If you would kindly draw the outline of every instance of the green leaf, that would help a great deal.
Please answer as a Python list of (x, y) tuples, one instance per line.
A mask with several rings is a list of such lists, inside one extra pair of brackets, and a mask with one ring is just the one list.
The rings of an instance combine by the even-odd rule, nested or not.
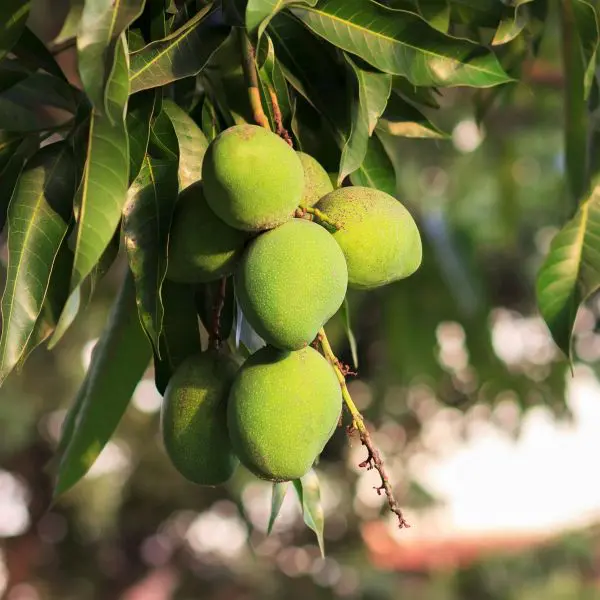
[(202, 9), (191, 19), (181, 27), (170, 35), (161, 40), (155, 41), (138, 51), (132, 53), (130, 57), (130, 70), (131, 94), (146, 89), (163, 86), (179, 79), (198, 74), (205, 66), (213, 54), (221, 45), (225, 41), (227, 32), (213, 26), (205, 26), (208, 18), (216, 9), (215, 5), (211, 4)]
[(325, 554), (323, 533), (324, 527), (324, 514), (321, 503), (319, 482), (317, 474), (311, 469), (308, 473), (298, 480), (294, 480), (293, 484), (298, 496), (300, 502), (305, 524), (315, 533), (322, 556), (326, 555)]
[(54, 492), (55, 498), (69, 490), (87, 473), (114, 432), (129, 403), (137, 384), (143, 375), (151, 357), (151, 348), (140, 324), (135, 301), (134, 282), (128, 273), (112, 309), (105, 329), (94, 350), (83, 397), (72, 435), (61, 460)]
[(595, 73), (596, 61), (598, 47), (600, 40), (600, 30), (597, 6), (585, 0), (571, 0), (574, 20), (583, 67), (585, 72), (584, 84), (585, 98), (588, 99)]
[(353, 172), (350, 176), (351, 183), (356, 186), (362, 186), (375, 188), (394, 196), (396, 195), (396, 179), (393, 165), (382, 143), (376, 134), (369, 139), (367, 153), (364, 160), (359, 169)]
[(383, 114), (378, 123), (377, 129), (390, 135), (403, 137), (414, 138), (447, 139), (449, 135), (441, 130), (436, 126), (418, 109), (398, 95), (393, 94), (390, 98)]
[(115, 66), (116, 57), (119, 52), (119, 37), (142, 12), (146, 0), (86, 0), (81, 17), (77, 38), (78, 62), (78, 72), (88, 97), (97, 113), (108, 117), (112, 124), (122, 120), (122, 106), (109, 97), (109, 88)]
[(317, 0), (248, 0), (245, 16), (246, 27), (249, 35), (256, 39), (260, 39), (265, 29), (273, 17), (280, 11), (289, 6), (305, 4), (313, 7), (317, 4)]
[(117, 49), (117, 58), (114, 72), (107, 88), (109, 102), (113, 107), (110, 112), (114, 114), (120, 113), (121, 118), (113, 123), (107, 117), (93, 110), (90, 118), (87, 156), (81, 183), (77, 195), (77, 202), (79, 207), (78, 224), (71, 289), (74, 290), (90, 273), (113, 237), (119, 223), (122, 209), (126, 200), (129, 180), (129, 155), (128, 138), (124, 120), (128, 96), (127, 57), (123, 35)]
[(347, 336), (351, 352), (354, 369), (358, 368), (358, 356), (356, 339), (352, 330), (350, 314), (350, 309), (347, 297), (346, 297), (340, 309), (346, 335)]
[(391, 76), (386, 74), (368, 71), (361, 68), (349, 57), (344, 55), (355, 76), (358, 90), (358, 97), (354, 97), (352, 121), (350, 133), (342, 150), (338, 179), (338, 186), (347, 175), (359, 168), (366, 156), (369, 138), (372, 134), (379, 118), (384, 110), (391, 92)]
[(311, 30), (331, 43), (362, 58), (370, 64), (384, 72), (407, 77), (413, 84), (419, 85), (488, 87), (511, 81), (510, 77), (505, 73), (493, 53), (486, 50), (479, 50), (477, 46), (465, 40), (447, 37), (432, 28), (420, 18), (408, 12), (389, 9), (370, 0), (360, 2), (358, 11), (356, 3), (345, 0), (323, 0), (315, 7), (296, 7), (292, 10)]
[(433, 27), (443, 33), (447, 33), (450, 25), (451, 7), (448, 0), (390, 0), (388, 7), (410, 12), (421, 17)]
[(558, 347), (569, 357), (571, 353), (571, 338), (573, 326), (579, 305), (600, 286), (600, 251), (598, 245), (600, 234), (600, 186), (598, 186), (581, 206), (576, 214), (553, 239), (548, 256), (539, 272), (537, 282), (537, 297), (539, 309)]
[(53, 40), (54, 44), (61, 44), (66, 42), (77, 35), (84, 7), (85, 0), (70, 0), (69, 5), (69, 10), (62, 25), (61, 29), (57, 36)]
[(25, 65), (33, 71), (35, 71), (39, 68), (43, 69), (49, 74), (66, 81), (65, 75), (51, 53), (46, 46), (27, 26), (11, 51), (19, 58), (21, 63)]
[[(291, 118), (291, 101), (286, 80), (280, 65), (275, 56), (275, 51), (273, 43), (269, 35), (263, 36), (261, 46), (258, 53), (257, 63), (260, 79), (267, 85), (270, 92), (275, 94), (281, 115), (282, 124), (287, 127)], [(273, 111), (271, 98), (269, 95), (269, 102), (270, 110)], [(266, 52), (262, 50), (266, 47)]]
[(172, 282), (168, 279), (163, 282), (162, 295), (164, 310), (163, 325), (159, 340), (160, 357), (154, 352), (155, 380), (158, 392), (164, 394), (168, 381), (178, 366), (188, 357), (201, 352), (200, 338), (194, 291), (191, 285)]
[(167, 249), (172, 216), (178, 193), (177, 161), (146, 156), (139, 174), (129, 190), (128, 199), (123, 210), (122, 230), (130, 267), (136, 284), (136, 299), (141, 322), (155, 349), (160, 358), (159, 337), (162, 327), (164, 312), (161, 295), (161, 288), (167, 271)]
[(31, 4), (30, 0), (3, 0), (0, 4), (0, 58), (4, 57), (13, 47), (16, 43), (24, 30), (29, 13)]
[(128, 134), (129, 148), (129, 180), (131, 184), (135, 180), (139, 173), (146, 155), (149, 141), (151, 124), (155, 111), (155, 105), (156, 95), (152, 92), (139, 94), (132, 98), (129, 104), (129, 110), (127, 115), (126, 124)]
[(522, 8), (527, 4), (534, 0), (515, 0), (511, 6), (505, 7), (506, 14), (502, 18), (497, 28), (492, 41), (492, 45), (499, 45), (508, 43), (517, 37), (523, 30), (527, 24), (528, 20), (528, 13)]
[(163, 100), (163, 110), (169, 118), (176, 135), (179, 151), (179, 169), (178, 174), (180, 191), (201, 179), (201, 172), (204, 155), (208, 146), (208, 141), (200, 128), (191, 117), (176, 104), (170, 100)]
[(282, 506), (286, 494), (288, 489), (289, 483), (288, 481), (285, 482), (273, 483), (272, 488), (272, 493), (271, 510), (267, 530), (268, 535), (271, 533), (273, 526)]
[(214, 106), (207, 95), (203, 102), (201, 115), (202, 129), (208, 142), (212, 141), (217, 136), (220, 131), (218, 116)]
[(2, 336), (0, 342), (0, 384), (4, 380), (22, 357), (44, 303), (54, 263), (63, 240), (66, 235), (70, 218), (72, 201), (75, 189), (75, 170), (68, 146), (62, 142), (43, 148), (28, 165), (21, 175), (10, 203), (8, 218), (8, 264), (7, 281), (2, 300)]

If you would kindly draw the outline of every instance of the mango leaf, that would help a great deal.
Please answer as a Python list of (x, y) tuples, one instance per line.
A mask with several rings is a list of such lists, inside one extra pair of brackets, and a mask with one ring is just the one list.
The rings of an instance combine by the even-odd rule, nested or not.
[(421, 17), (433, 27), (443, 33), (447, 33), (450, 25), (451, 7), (448, 0), (391, 0), (387, 3), (390, 8), (411, 12)]
[(314, 470), (311, 469), (308, 473), (301, 478), (293, 481), (293, 484), (298, 496), (301, 506), (304, 522), (316, 535), (322, 558), (325, 554), (323, 533), (324, 527), (324, 514), (320, 498), (320, 489), (318, 477)]
[(600, 30), (597, 6), (585, 0), (571, 0), (572, 6), (572, 15), (577, 36), (577, 43), (580, 49), (585, 75), (584, 81), (585, 99), (589, 97), (590, 92), (595, 73), (597, 51), (600, 40)]
[(176, 135), (179, 152), (179, 164), (178, 177), (181, 191), (193, 183), (201, 179), (201, 172), (204, 155), (208, 146), (208, 141), (200, 128), (191, 117), (176, 104), (170, 100), (163, 100), (163, 110), (169, 118)]
[(0, 58), (4, 57), (13, 47), (17, 42), (25, 27), (29, 14), (31, 3), (29, 0), (4, 0), (0, 5)]
[(516, 38), (524, 29), (528, 22), (528, 13), (522, 8), (527, 4), (534, 0), (515, 0), (511, 6), (505, 7), (505, 12), (497, 28), (491, 43), (494, 45), (506, 44)]
[(586, 201), (582, 204), (576, 214), (553, 239), (549, 253), (539, 272), (537, 282), (537, 297), (539, 309), (558, 347), (570, 358), (571, 352), (571, 338), (573, 326), (579, 305), (600, 286), (600, 253), (598, 249), (598, 239), (600, 235), (600, 186), (597, 186)]
[(375, 188), (394, 196), (396, 195), (396, 179), (393, 165), (382, 143), (376, 134), (369, 139), (367, 153), (363, 162), (359, 168), (350, 175), (351, 183), (356, 186), (362, 186)]
[(177, 161), (146, 156), (138, 176), (131, 186), (123, 212), (122, 230), (130, 267), (136, 284), (136, 300), (141, 321), (144, 328), (153, 345), (155, 351), (160, 357), (159, 338), (162, 327), (164, 312), (161, 295), (161, 289), (167, 269), (167, 248), (172, 217), (178, 193)]
[(191, 285), (172, 282), (166, 279), (162, 287), (162, 298), (164, 309), (164, 317), (162, 330), (159, 339), (160, 357), (154, 352), (155, 383), (159, 393), (164, 394), (168, 381), (178, 366), (189, 356), (200, 353), (201, 349), (200, 338), (194, 291)]
[(129, 109), (126, 120), (129, 144), (129, 180), (131, 184), (137, 177), (139, 173), (146, 155), (149, 141), (151, 123), (155, 112), (156, 102), (156, 95), (152, 92), (139, 94), (132, 98), (129, 104)]
[(77, 36), (78, 70), (85, 91), (95, 110), (99, 114), (108, 116), (110, 122), (115, 123), (122, 120), (122, 106), (109, 97), (109, 89), (118, 50), (120, 36), (127, 28), (142, 12), (146, 0), (87, 0), (84, 6)]
[(291, 9), (313, 32), (346, 51), (357, 55), (383, 72), (404, 76), (415, 85), (448, 87), (462, 85), (473, 87), (488, 87), (511, 81), (494, 55), (486, 50), (478, 50), (477, 46), (465, 40), (447, 37), (432, 28), (420, 18), (408, 12), (390, 9), (370, 0), (355, 1), (345, 0), (323, 0), (315, 7), (298, 6)]
[(93, 352), (83, 399), (70, 440), (60, 462), (54, 493), (55, 498), (69, 490), (87, 473), (114, 432), (129, 403), (137, 384), (143, 375), (151, 357), (151, 349), (140, 323), (135, 302), (135, 291), (132, 277), (128, 272), (112, 308), (107, 325)]
[(20, 37), (12, 49), (12, 53), (19, 58), (21, 64), (26, 65), (30, 70), (35, 72), (40, 68), (44, 70), (49, 74), (66, 81), (65, 75), (52, 54), (41, 40), (26, 26)]
[(391, 92), (391, 86), (392, 80), (391, 76), (381, 73), (368, 71), (359, 67), (351, 58), (344, 55), (355, 76), (359, 95), (353, 99), (353, 113), (350, 133), (342, 150), (338, 179), (339, 186), (345, 177), (360, 167), (367, 153), (368, 141), (374, 130), (378, 120), (385, 108)]
[(273, 43), (271, 39), (268, 35), (263, 35), (257, 58), (257, 66), (260, 79), (267, 86), (269, 94), (268, 100), (271, 111), (273, 111), (273, 99), (270, 94), (275, 95), (279, 109), (283, 126), (286, 127), (291, 117), (291, 101), (287, 84), (282, 70), (275, 56), (275, 51)]
[(291, 5), (305, 4), (311, 6), (315, 6), (318, 0), (248, 0), (245, 16), (245, 23), (249, 35), (256, 39), (260, 39), (270, 20), (280, 11)]
[(340, 309), (346, 335), (347, 336), (351, 352), (354, 369), (358, 368), (358, 356), (356, 339), (352, 330), (350, 314), (350, 309), (347, 297), (346, 297)]
[(275, 521), (278, 516), (287, 492), (289, 484), (287, 480), (286, 482), (273, 483), (272, 488), (272, 493), (271, 510), (267, 530), (267, 534), (270, 534), (274, 525)]
[(398, 95), (393, 94), (390, 98), (383, 114), (377, 125), (378, 130), (382, 131), (390, 135), (403, 137), (416, 138), (445, 139), (450, 135), (441, 130), (436, 126), (418, 109)]
[(62, 142), (45, 147), (34, 157), (20, 177), (9, 207), (8, 222), (8, 266), (7, 281), (2, 300), (2, 336), (0, 340), (0, 383), (5, 379), (21, 358), (32, 334), (45, 299), (54, 263), (63, 240), (66, 235), (71, 214), (71, 206), (76, 184), (74, 164), (68, 146)]
[(220, 127), (217, 113), (213, 104), (206, 95), (203, 102), (201, 116), (202, 130), (208, 142), (212, 141), (217, 136), (220, 131)]
[(131, 94), (142, 90), (162, 86), (182, 78), (195, 75), (201, 71), (214, 53), (226, 39), (228, 32), (213, 26), (207, 27), (205, 23), (216, 9), (215, 5), (209, 4), (198, 12), (195, 16), (177, 30), (163, 39), (151, 43), (140, 50), (132, 53), (130, 57), (130, 70)]
[(127, 59), (124, 37), (120, 36), (121, 41), (118, 46), (114, 72), (107, 88), (107, 99), (113, 107), (109, 112), (121, 115), (120, 119), (112, 123), (107, 117), (94, 110), (90, 117), (87, 158), (76, 200), (79, 207), (78, 224), (72, 280), (71, 291), (75, 289), (90, 273), (113, 237), (119, 223), (123, 206), (126, 200), (129, 181), (129, 155), (128, 138), (124, 120), (129, 90), (128, 86)]
[(420, 87), (416, 86), (410, 82), (404, 77), (393, 77), (392, 89), (396, 93), (413, 104), (422, 105), (434, 109), (439, 109), (440, 106), (436, 96), (440, 94), (437, 88), (429, 87)]
[(77, 35), (84, 7), (85, 0), (70, 0), (69, 4), (69, 8), (60, 31), (52, 42), (57, 45), (66, 42)]

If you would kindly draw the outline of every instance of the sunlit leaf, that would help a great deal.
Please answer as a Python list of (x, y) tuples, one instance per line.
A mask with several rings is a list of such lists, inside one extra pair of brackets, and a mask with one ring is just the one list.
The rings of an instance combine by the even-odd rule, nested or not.
[(492, 40), (492, 45), (499, 45), (507, 43), (511, 41), (521, 33), (527, 24), (528, 20), (528, 16), (523, 7), (534, 0), (516, 0), (512, 5), (505, 8), (506, 14), (500, 22)]
[(267, 534), (270, 534), (274, 525), (276, 519), (280, 511), (288, 489), (289, 482), (285, 482), (273, 483), (272, 488), (272, 493), (271, 508), (267, 530)]
[(291, 5), (305, 4), (313, 7), (317, 4), (317, 0), (248, 0), (245, 16), (245, 23), (249, 34), (254, 37), (259, 38), (261, 37), (270, 20), (280, 11)]
[(294, 480), (293, 484), (299, 498), (305, 524), (315, 533), (322, 557), (325, 553), (323, 533), (325, 519), (320, 497), (320, 489), (318, 477), (314, 470), (311, 470), (299, 480)]

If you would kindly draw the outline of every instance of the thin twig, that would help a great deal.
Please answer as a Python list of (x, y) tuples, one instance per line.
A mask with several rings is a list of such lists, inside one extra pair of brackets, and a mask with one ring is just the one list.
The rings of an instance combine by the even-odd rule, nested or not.
[(289, 133), (283, 125), (283, 120), (281, 111), (279, 105), (277, 95), (274, 89), (268, 84), (269, 97), (270, 97), (273, 113), (273, 118), (275, 122), (276, 128), (276, 134), (283, 138), (293, 149), (293, 142), (291, 137)]
[(318, 334), (323, 353), (332, 365), (341, 388), (343, 399), (352, 417), (352, 423), (348, 430), (351, 433), (358, 430), (360, 442), (366, 447), (368, 454), (366, 460), (360, 463), (359, 467), (369, 470), (374, 468), (379, 473), (382, 483), (374, 488), (379, 495), (385, 492), (390, 510), (398, 517), (399, 528), (410, 528), (409, 524), (405, 519), (402, 511), (395, 497), (381, 456), (374, 444), (361, 414), (354, 403), (349, 392), (345, 379), (345, 368), (334, 354), (324, 329), (322, 328)]
[(261, 103), (255, 60), (255, 52), (250, 40), (243, 28), (238, 28), (239, 38), (243, 58), (242, 63), (243, 70), (248, 92), (248, 96), (253, 114), (253, 118), (256, 124), (270, 131), (271, 129)]
[(221, 315), (225, 302), (227, 279), (226, 277), (222, 277), (220, 281), (219, 289), (214, 302), (213, 307), (211, 330), (209, 333), (209, 346), (212, 348), (218, 349), (222, 341), (221, 334)]
[[(341, 226), (333, 220), (325, 213), (314, 207), (309, 207), (302, 205), (296, 210), (295, 215), (298, 218), (307, 218), (318, 221), (333, 233), (341, 228)], [(311, 215), (308, 218), (307, 215)]]

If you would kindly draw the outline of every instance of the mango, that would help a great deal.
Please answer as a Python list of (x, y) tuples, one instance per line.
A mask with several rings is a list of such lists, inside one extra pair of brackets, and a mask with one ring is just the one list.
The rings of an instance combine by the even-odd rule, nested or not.
[(341, 390), (331, 365), (311, 346), (298, 351), (288, 352), (266, 346), (250, 356), (238, 372), (229, 395), (227, 421), (232, 446), (243, 465), (260, 478), (272, 481), (285, 481), (300, 478), (309, 470), (334, 432), (340, 416), (342, 405)]
[(212, 350), (187, 358), (175, 371), (166, 388), (161, 413), (161, 429), (165, 450), (175, 468), (187, 479), (197, 484), (213, 486), (227, 482), (239, 462), (232, 451), (227, 430), (227, 398), (236, 373), (237, 367), (231, 358)]
[(318, 331), (340, 307), (345, 296), (347, 285), (347, 269), (343, 253), (333, 237), (321, 226), (303, 219), (294, 219), (277, 228), (262, 234), (252, 241), (246, 250), (235, 272), (234, 278), (237, 300), (246, 318), (259, 335), (268, 343), (278, 348), (290, 350), (300, 349), (310, 343), (316, 336)]
[(328, 173), (313, 157), (305, 153), (297, 151), (297, 154), (302, 164), (304, 172), (304, 188), (303, 195), (300, 205), (308, 207), (313, 207), (321, 198), (334, 189)]
[(232, 227), (247, 231), (258, 231), (272, 228), (290, 219), (301, 200), (304, 186), (304, 171), (300, 160), (292, 148), (276, 134), (254, 125), (238, 125), (225, 130), (211, 142), (205, 155), (202, 168), (202, 177), (207, 202), (216, 215)]
[(216, 216), (209, 207), (204, 196), (201, 182), (197, 182), (185, 189), (180, 195), (177, 201), (169, 236), (167, 278), (173, 281), (183, 283), (197, 283), (210, 281), (231, 274), (243, 251), (244, 245), (249, 237), (247, 233), (242, 232), (229, 226)]
[(317, 207), (341, 227), (333, 236), (342, 249), (348, 266), (349, 286), (362, 289), (375, 288), (409, 276), (417, 270), (422, 260), (422, 243), (416, 223), (406, 208), (395, 198), (381, 191), (370, 188), (357, 186), (340, 188), (330, 193), (319, 201)]

